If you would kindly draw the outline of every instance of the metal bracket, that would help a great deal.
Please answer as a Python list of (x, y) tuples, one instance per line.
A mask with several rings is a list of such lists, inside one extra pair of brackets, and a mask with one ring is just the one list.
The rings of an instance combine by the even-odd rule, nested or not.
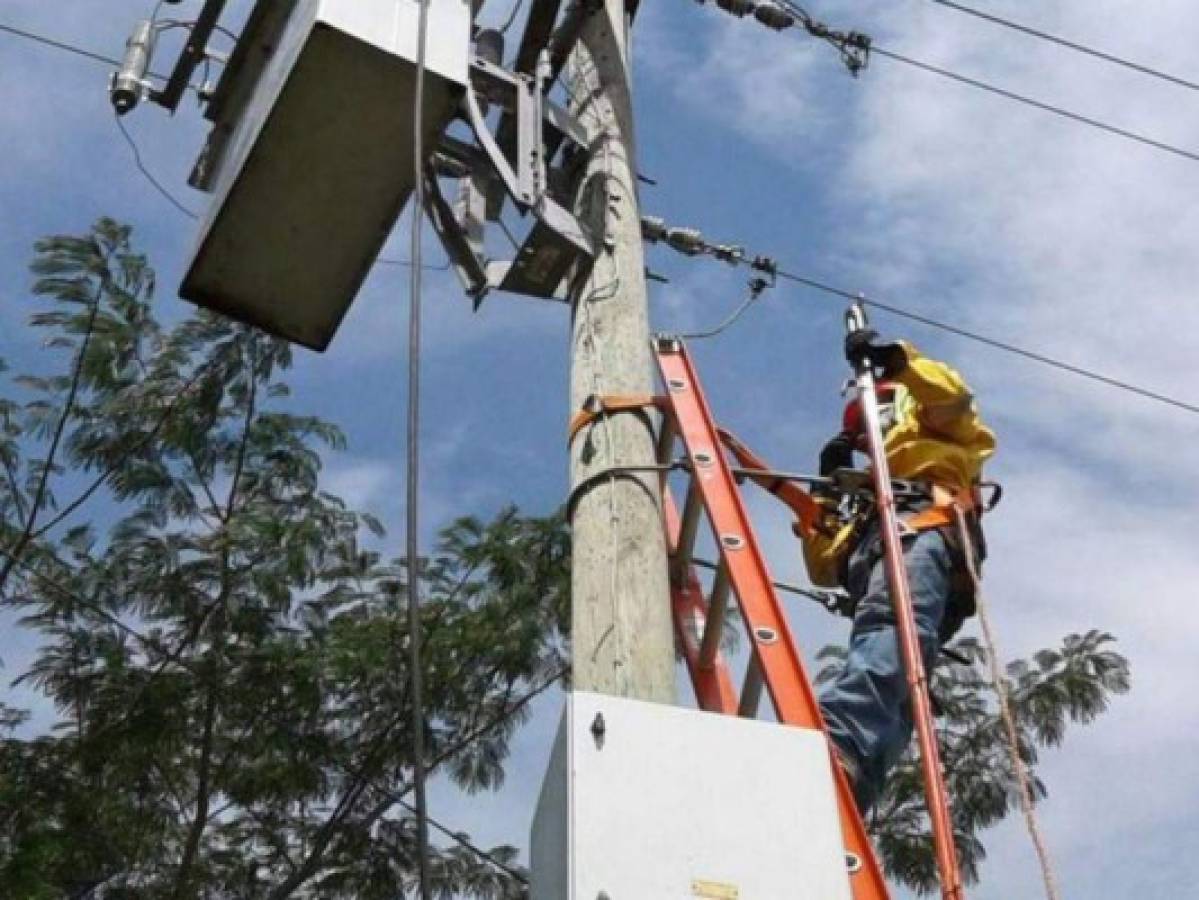
[[(561, 286), (575, 263), (595, 259), (595, 240), (571, 212), (552, 197), (552, 162), (566, 143), (584, 149), (588, 139), (586, 130), (573, 116), (546, 96), (553, 73), (548, 52), (542, 52), (533, 75), (513, 73), (477, 55), (472, 61), (468, 86), (463, 99), (463, 116), (473, 133), (478, 147), (446, 135), (439, 146), (442, 174), (460, 175), (462, 182), (456, 211), (435, 186), (428, 194), (431, 217), (461, 280), (477, 306), (491, 289), (560, 300)], [(512, 261), (488, 260), (482, 238), (484, 221), (498, 218), (504, 194), (511, 198), (521, 215), (533, 214), (536, 223)], [(516, 123), (512, 159), (487, 124), (485, 111), (492, 102), (503, 109), (504, 119)]]

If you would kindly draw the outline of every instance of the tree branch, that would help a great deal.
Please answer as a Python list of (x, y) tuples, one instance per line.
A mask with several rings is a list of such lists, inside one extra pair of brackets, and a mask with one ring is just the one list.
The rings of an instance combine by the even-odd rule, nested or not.
[[(72, 413), (82, 380), (83, 370), (107, 281), (107, 275), (102, 273), (92, 301), (86, 328), (73, 368), (72, 378), (63, 410), (55, 429), (50, 446), (21, 536), (12, 549), (12, 555), (6, 559), (0, 571), (0, 593), (1, 595), (16, 561), (24, 552), (32, 537), (40, 507), (44, 500), (50, 474), (68, 422)], [(105, 273), (112, 253), (103, 260)]]

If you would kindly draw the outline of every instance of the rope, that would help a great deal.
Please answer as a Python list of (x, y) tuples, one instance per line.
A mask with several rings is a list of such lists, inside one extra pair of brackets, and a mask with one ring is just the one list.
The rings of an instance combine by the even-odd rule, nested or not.
[(971, 539), (963, 511), (955, 504), (953, 508), (968, 573), (974, 589), (977, 611), (983, 633), (991, 676), (1008, 742), (1008, 752), (1018, 782), (1020, 803), (1029, 833), (1039, 860), (1046, 896), (1050, 900), (1061, 900), (1055, 874), (1035, 812), (1028, 770), (1020, 754), (1018, 733), (1005, 680), (1000, 670), (994, 634), (981, 586), (981, 578), (977, 568)]

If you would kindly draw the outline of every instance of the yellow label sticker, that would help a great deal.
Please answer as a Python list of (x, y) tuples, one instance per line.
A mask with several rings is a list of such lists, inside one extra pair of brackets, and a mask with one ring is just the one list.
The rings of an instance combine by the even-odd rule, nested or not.
[(738, 900), (740, 890), (734, 885), (718, 882), (699, 880), (693, 880), (691, 887), (692, 893), (694, 897), (706, 900)]

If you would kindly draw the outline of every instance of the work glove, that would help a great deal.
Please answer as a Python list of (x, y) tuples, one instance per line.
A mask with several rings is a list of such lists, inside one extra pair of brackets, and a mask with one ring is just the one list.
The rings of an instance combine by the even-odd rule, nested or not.
[(819, 460), (819, 473), (821, 477), (829, 477), (835, 470), (853, 467), (853, 459), (854, 441), (851, 435), (842, 432), (829, 440), (821, 450)]
[(880, 342), (878, 333), (872, 329), (865, 329), (851, 332), (847, 334), (844, 347), (846, 360), (856, 369), (862, 362), (867, 362), (885, 378), (891, 378), (903, 371), (907, 364), (907, 356), (902, 344), (895, 342)]

